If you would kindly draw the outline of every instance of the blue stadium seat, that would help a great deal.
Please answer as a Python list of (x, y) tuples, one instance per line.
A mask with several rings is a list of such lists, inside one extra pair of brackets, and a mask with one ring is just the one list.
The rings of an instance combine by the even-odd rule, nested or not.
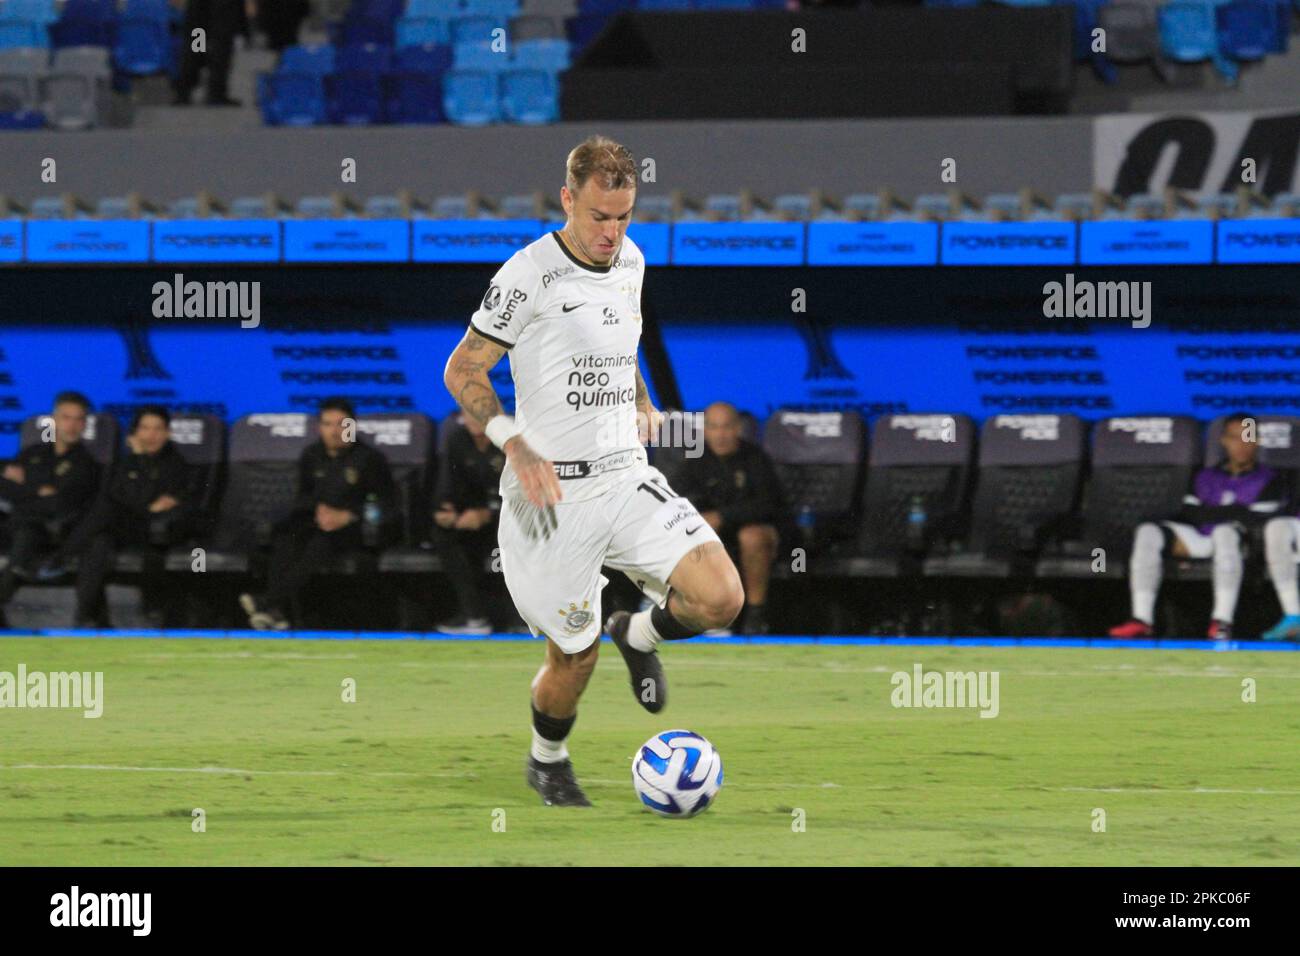
[(405, 10), (405, 16), (412, 18), (440, 18), (445, 19), (465, 13), (467, 8), (466, 0), (409, 0)]
[(384, 79), (384, 118), (386, 122), (401, 124), (419, 124), (440, 123), (445, 121), (442, 102), (442, 85), (440, 73), (432, 71), (405, 71), (387, 75)]
[(503, 117), (509, 122), (532, 125), (551, 123), (558, 119), (559, 110), (558, 95), (558, 83), (552, 74), (538, 70), (510, 70), (501, 75), (501, 101)]
[(1210, 0), (1174, 0), (1158, 11), (1157, 18), (1159, 29), (1161, 51), (1166, 58), (1174, 62), (1191, 63), (1212, 59), (1217, 70), (1229, 81), (1236, 81), (1238, 66), (1220, 53), (1215, 6)]
[(390, 68), (393, 52), (391, 48), (374, 44), (346, 46), (336, 50), (334, 68), (338, 74), (357, 73), (378, 75), (387, 72)]
[(371, 125), (381, 122), (383, 117), (383, 94), (379, 73), (359, 72), (335, 73), (324, 78), (327, 116), (331, 123), (342, 125)]
[(578, 0), (578, 16), (593, 16), (608, 17), (635, 7), (635, 0)]
[(432, 44), (446, 44), (449, 40), (449, 32), (446, 19), (426, 17), (406, 17), (397, 21), (395, 33), (396, 44), (399, 48)]
[(452, 122), (459, 125), (474, 126), (488, 125), (500, 119), (501, 107), (498, 95), (497, 74), (484, 71), (462, 71), (452, 70), (443, 75), (443, 102), (445, 115)]
[(325, 123), (327, 115), (326, 103), (322, 76), (298, 72), (292, 73), (263, 74), (258, 77), (258, 98), (264, 120), (268, 125), (303, 126)]
[[(1270, 49), (1269, 53), (1287, 53), (1289, 46), (1289, 39), (1293, 15), (1291, 3), (1287, 0), (1272, 0), (1276, 19), (1275, 29), (1273, 33), (1274, 45)], [(1300, 10), (1300, 0), (1294, 0), (1297, 10)]]
[(354, 0), (347, 13), (346, 18), (366, 19), (393, 22), (402, 15), (407, 0)]
[(1276, 33), (1278, 26), (1275, 4), (1268, 0), (1236, 0), (1215, 9), (1220, 48), (1228, 56), (1240, 61), (1252, 61), (1264, 58), (1276, 45)]
[(537, 39), (516, 43), (514, 47), (514, 67), (520, 69), (534, 69), (552, 73), (567, 69), (570, 65), (568, 40), (560, 39)]
[(453, 69), (463, 70), (496, 72), (511, 68), (510, 58), (506, 52), (494, 52), (490, 43), (483, 42), (469, 42), (453, 45)]
[(118, 71), (129, 76), (145, 76), (168, 72), (172, 69), (174, 47), (168, 25), (155, 19), (139, 19), (128, 17), (121, 20), (115, 32), (115, 41), (113, 47), (113, 62)]
[(0, 112), (0, 131), (27, 130), (41, 129), (45, 126), (46, 118), (44, 114), (39, 111), (28, 110), (13, 112)]
[(489, 16), (499, 20), (507, 20), (519, 13), (519, 5), (517, 0), (466, 0), (465, 7), (465, 13), (471, 15)]
[(603, 31), (608, 21), (608, 17), (601, 14), (594, 15), (581, 15), (569, 18), (565, 23), (566, 32), (571, 44), (572, 51), (576, 54), (582, 50)]
[(23, 21), (37, 24), (44, 27), (58, 21), (58, 12), (56, 8), (56, 0), (6, 0), (0, 8), (0, 20), (13, 21)]
[(754, 0), (695, 0), (694, 7), (700, 10), (747, 10), (755, 8)]
[(452, 60), (452, 52), (449, 46), (437, 44), (424, 44), (422, 45), (398, 48), (395, 52), (393, 67), (393, 72), (410, 72), (440, 74), (450, 68)]
[(365, 17), (346, 19), (341, 24), (335, 25), (329, 30), (331, 42), (337, 46), (371, 44), (390, 46), (396, 43), (396, 20), (377, 19)]
[(476, 14), (456, 17), (448, 22), (450, 43), (454, 46), (470, 42), (492, 42), (494, 31), (498, 29), (504, 31), (499, 35), (505, 38), (508, 21), (504, 18)]
[(125, 4), (122, 9), (122, 18), (143, 19), (152, 20), (163, 23), (170, 23), (182, 19), (182, 11), (165, 0), (126, 0)]
[(636, 9), (652, 11), (678, 11), (689, 10), (693, 8), (693, 0), (636, 0)]
[(49, 27), (51, 45), (57, 48), (83, 46), (94, 46), (111, 47), (117, 14), (114, 0), (67, 0), (59, 20)]
[(49, 36), (46, 28), (40, 24), (27, 21), (7, 20), (0, 20), (0, 49), (31, 48), (47, 47), (49, 43)]
[(300, 73), (321, 76), (334, 72), (336, 53), (332, 46), (320, 44), (318, 45), (297, 45), (286, 48), (283, 52), (277, 69), (277, 73)]

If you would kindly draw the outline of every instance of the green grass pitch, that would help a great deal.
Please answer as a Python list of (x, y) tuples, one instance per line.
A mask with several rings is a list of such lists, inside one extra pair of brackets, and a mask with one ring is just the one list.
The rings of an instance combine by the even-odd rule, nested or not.
[[(545, 808), (522, 779), (528, 741), (528, 685), (543, 655), (537, 642), (482, 642), (0, 638), (0, 671), (103, 671), (104, 714), (96, 720), (68, 710), (0, 709), (0, 863), (48, 865), (768, 865), (1294, 865), (1300, 862), (1300, 654), (901, 646), (672, 645), (663, 652), (672, 696), (664, 714), (648, 715), (633, 701), (622, 662), (608, 641), (569, 742), (593, 809)], [(630, 784), (630, 756), (650, 734), (681, 726), (708, 736), (722, 753), (727, 779), (714, 807), (695, 820), (662, 820), (641, 809)], [(891, 675), (919, 663), (928, 671), (998, 671), (1001, 713), (989, 720), (970, 710), (893, 708)], [(1255, 681), (1255, 702), (1242, 701), (1244, 679)], [(192, 829), (195, 808), (205, 811), (206, 832)], [(347, 678), (356, 681), (356, 702), (343, 702)]]

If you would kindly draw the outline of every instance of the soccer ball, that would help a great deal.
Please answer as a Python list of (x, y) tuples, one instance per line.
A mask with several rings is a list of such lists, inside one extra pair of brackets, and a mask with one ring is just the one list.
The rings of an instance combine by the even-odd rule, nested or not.
[(686, 730), (669, 730), (651, 737), (640, 749), (633, 762), (632, 773), (634, 787), (644, 805), (658, 814), (669, 817), (686, 818), (702, 813), (712, 802), (724, 782), (721, 757), (710, 742), (702, 736)]

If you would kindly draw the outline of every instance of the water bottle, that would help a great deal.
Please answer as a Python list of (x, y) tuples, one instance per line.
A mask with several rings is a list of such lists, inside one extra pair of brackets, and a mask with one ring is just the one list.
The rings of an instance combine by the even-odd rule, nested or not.
[(907, 538), (910, 549), (916, 551), (924, 550), (924, 535), (927, 518), (923, 497), (918, 494), (911, 497), (908, 515)]
[(813, 539), (815, 523), (815, 513), (810, 505), (805, 504), (800, 509), (798, 515), (797, 524), (805, 546), (806, 547), (810, 546)]
[(371, 493), (366, 496), (363, 511), (363, 541), (366, 547), (376, 547), (379, 539), (379, 529), (381, 517), (381, 510), (376, 493)]

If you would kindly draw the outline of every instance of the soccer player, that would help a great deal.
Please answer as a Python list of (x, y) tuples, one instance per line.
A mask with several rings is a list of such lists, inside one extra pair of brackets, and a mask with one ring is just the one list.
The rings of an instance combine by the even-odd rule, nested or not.
[(1202, 469), (1194, 479), (1194, 493), (1184, 499), (1185, 507), (1173, 521), (1144, 522), (1136, 530), (1129, 567), (1133, 619), (1110, 630), (1111, 638), (1145, 638), (1153, 633), (1155, 601), (1161, 578), (1163, 553), (1167, 547), (1176, 558), (1213, 558), (1214, 604), (1207, 636), (1213, 640), (1232, 637), (1232, 624), (1242, 578), (1242, 528), (1279, 511), (1286, 496), (1284, 481), (1272, 469), (1258, 464), (1253, 417), (1238, 412), (1227, 417), (1220, 440), (1225, 457), (1215, 466)]
[[(633, 694), (648, 711), (657, 712), (666, 704), (667, 689), (656, 646), (731, 624), (745, 601), (739, 575), (716, 533), (647, 460), (643, 441), (656, 438), (661, 417), (652, 406), (638, 364), (644, 257), (626, 233), (636, 197), (636, 164), (627, 148), (597, 135), (576, 146), (568, 155), (561, 197), (567, 224), (515, 253), (495, 275), (465, 335), (446, 363), (444, 382), (465, 413), (484, 424), (489, 439), (506, 452), (499, 531), (502, 570), (515, 606), (533, 634), (546, 637), (546, 659), (532, 683), (533, 741), (525, 778), (547, 805), (590, 806), (578, 782), (565, 744), (599, 652), (602, 564), (627, 574), (654, 605), (634, 615), (616, 611), (604, 625), (629, 668)], [(516, 414), (506, 416), (488, 374), (508, 350), (516, 394)]]

